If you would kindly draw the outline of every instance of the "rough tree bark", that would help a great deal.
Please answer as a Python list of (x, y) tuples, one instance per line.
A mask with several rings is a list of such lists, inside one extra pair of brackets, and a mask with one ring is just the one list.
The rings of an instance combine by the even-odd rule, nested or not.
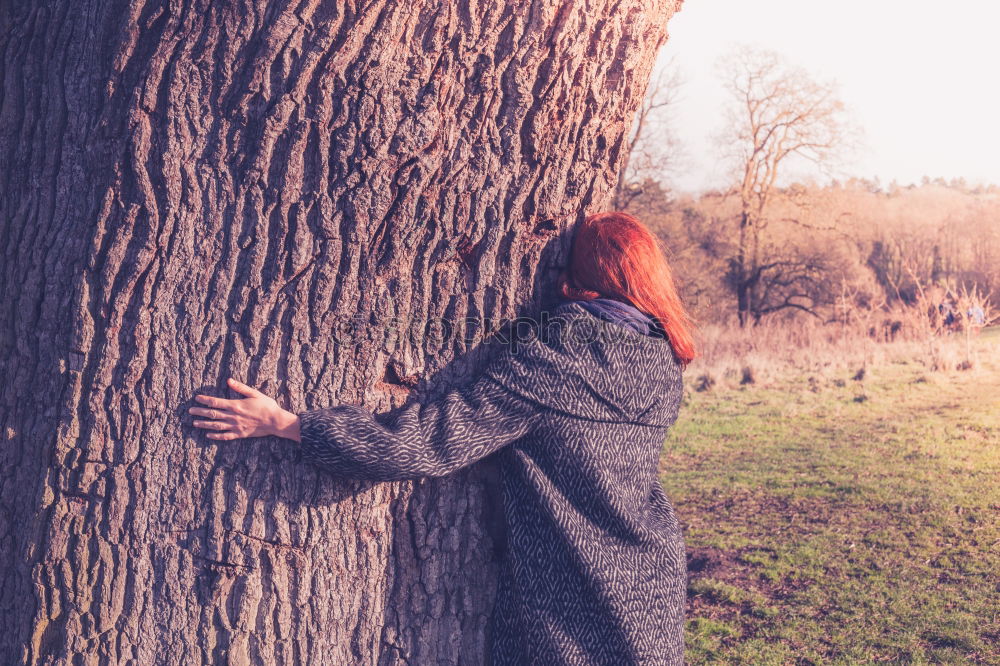
[[(339, 481), (301, 461), (289, 442), (272, 439), (216, 444), (191, 427), (186, 411), (197, 391), (221, 395), (230, 374), (267, 392), (293, 411), (349, 401), (381, 411), (404, 400), (410, 389), (461, 381), (476, 369), (476, 338), (422, 336), (379, 342), (395, 318), (419, 328), (436, 317), (501, 319), (538, 310), (565, 250), (567, 226), (607, 203), (629, 128), (676, 0), (579, 3), (542, 0), (509, 3), (147, 0), (0, 2), (0, 203), (2, 346), (0, 489), (0, 661), (34, 664), (268, 664), (481, 663), (493, 592), (496, 545), (487, 462), (441, 480), (386, 484)], [(357, 317), (366, 324), (353, 336), (335, 334), (338, 321)]]

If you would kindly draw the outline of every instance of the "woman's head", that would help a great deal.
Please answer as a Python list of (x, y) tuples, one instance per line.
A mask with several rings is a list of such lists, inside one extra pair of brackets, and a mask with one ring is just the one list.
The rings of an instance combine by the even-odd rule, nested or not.
[(658, 240), (635, 216), (621, 212), (605, 212), (588, 216), (576, 230), (569, 265), (560, 278), (558, 290), (564, 298), (588, 300), (601, 297), (628, 301), (638, 309), (656, 318), (667, 334), (677, 359), (685, 366), (695, 357), (691, 320), (678, 295), (671, 270)]

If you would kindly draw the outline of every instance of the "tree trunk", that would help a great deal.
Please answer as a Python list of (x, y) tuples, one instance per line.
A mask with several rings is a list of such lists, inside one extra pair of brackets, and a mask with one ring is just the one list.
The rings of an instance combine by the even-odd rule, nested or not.
[[(240, 3), (59, 0), (47, 3), (0, 2), (0, 180), (2, 347), (0, 506), (0, 662), (38, 664), (271, 664), (482, 663), (501, 543), (489, 462), (438, 480), (377, 484), (343, 481), (302, 462), (293, 444), (276, 438), (217, 443), (190, 426), (187, 410), (196, 392), (225, 396), (228, 375), (257, 387), (294, 412), (348, 401), (380, 411), (402, 402), (414, 387), (434, 392), (475, 375), (478, 343), (492, 325), (445, 337), (421, 333), (434, 320), (497, 319), (538, 312), (566, 252), (568, 226), (608, 203), (631, 122), (676, 0), (573, 3), (550, 0), (496, 4), (244, 0)], [(382, 340), (397, 321), (419, 334)], [(347, 319), (362, 323), (353, 333), (337, 329)]]
[(737, 252), (734, 283), (737, 299), (737, 305), (738, 321), (741, 328), (745, 328), (749, 322), (750, 307), (752, 294), (751, 287), (751, 277), (753, 268), (750, 264), (748, 248), (750, 235), (749, 229), (751, 224), (751, 219), (745, 210), (741, 215), (740, 222), (740, 231)]

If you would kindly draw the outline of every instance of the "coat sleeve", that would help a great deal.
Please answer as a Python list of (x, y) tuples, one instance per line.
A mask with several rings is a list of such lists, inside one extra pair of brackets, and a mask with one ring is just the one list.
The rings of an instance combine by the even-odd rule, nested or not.
[[(305, 459), (341, 477), (381, 481), (443, 476), (477, 461), (528, 433), (541, 413), (539, 405), (504, 386), (485, 371), (478, 379), (466, 386), (451, 389), (438, 399), (426, 402), (414, 402), (378, 415), (360, 407), (345, 405), (299, 412), (301, 448)], [(502, 354), (493, 360), (492, 368), (504, 362)]]

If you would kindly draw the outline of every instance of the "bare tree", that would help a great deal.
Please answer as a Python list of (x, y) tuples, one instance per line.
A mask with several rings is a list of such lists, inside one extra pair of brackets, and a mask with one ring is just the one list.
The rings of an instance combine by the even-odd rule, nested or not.
[[(625, 141), (675, 0), (566, 3), (553, 0), (508, 3), (248, 0), (238, 3), (143, 0), (0, 2), (0, 572), (0, 664), (482, 664), (502, 537), (489, 462), (441, 479), (381, 484), (346, 482), (300, 462), (294, 447), (272, 438), (221, 444), (191, 427), (187, 411), (196, 392), (226, 396), (225, 377), (236, 376), (296, 411), (347, 402), (382, 412), (427, 389), (437, 391), (476, 376), (480, 336), (422, 335), (434, 321), (498, 320), (538, 310), (562, 263), (570, 224), (609, 203)], [(397, 323), (419, 334), (383, 343)], [(356, 336), (337, 332), (344, 323), (363, 323)]]
[(674, 57), (670, 59), (657, 70), (637, 111), (626, 146), (625, 157), (619, 170), (614, 196), (614, 205), (617, 210), (628, 210), (633, 201), (644, 193), (648, 183), (657, 182), (662, 188), (665, 175), (676, 165), (681, 143), (670, 125), (670, 110), (676, 103), (682, 83), (681, 73)]
[[(847, 121), (843, 103), (838, 99), (834, 84), (816, 82), (801, 68), (790, 66), (776, 52), (740, 47), (722, 61), (721, 70), (733, 101), (721, 140), (733, 162), (738, 184), (733, 190), (740, 200), (738, 247), (730, 273), (730, 280), (736, 295), (739, 322), (742, 327), (764, 314), (787, 308), (804, 308), (802, 301), (784, 295), (780, 304), (761, 300), (774, 291), (762, 283), (769, 273), (765, 267), (787, 265), (788, 258), (765, 256), (765, 239), (769, 205), (779, 192), (780, 177), (790, 163), (799, 159), (825, 169), (843, 151), (853, 132)], [(809, 279), (811, 269), (801, 272), (803, 280)], [(781, 272), (781, 281), (788, 281), (788, 276)]]

